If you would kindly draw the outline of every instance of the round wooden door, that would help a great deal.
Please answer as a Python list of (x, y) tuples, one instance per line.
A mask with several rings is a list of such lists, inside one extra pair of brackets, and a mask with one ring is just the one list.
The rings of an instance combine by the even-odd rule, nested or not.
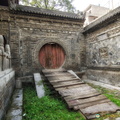
[(62, 66), (65, 60), (65, 53), (62, 47), (59, 45), (55, 43), (50, 43), (46, 44), (40, 49), (39, 56), (40, 63), (44, 68), (49, 69), (56, 69)]

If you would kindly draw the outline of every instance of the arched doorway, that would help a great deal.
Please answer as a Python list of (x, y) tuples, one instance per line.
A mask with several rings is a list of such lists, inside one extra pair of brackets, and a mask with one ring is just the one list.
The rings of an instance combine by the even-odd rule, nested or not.
[(48, 43), (44, 45), (40, 50), (39, 55), (39, 59), (40, 63), (44, 68), (49, 69), (55, 69), (60, 68), (63, 64), (65, 60), (65, 53), (63, 49), (59, 44), (55, 43)]

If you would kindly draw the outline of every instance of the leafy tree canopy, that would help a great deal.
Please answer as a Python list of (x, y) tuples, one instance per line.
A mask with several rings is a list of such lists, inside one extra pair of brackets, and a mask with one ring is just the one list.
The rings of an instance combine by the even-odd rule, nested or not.
[(73, 0), (20, 0), (20, 3), (24, 4), (22, 5), (27, 5), (36, 7), (48, 9), (53, 10), (58, 10), (68, 12), (77, 12), (75, 8), (72, 4)]

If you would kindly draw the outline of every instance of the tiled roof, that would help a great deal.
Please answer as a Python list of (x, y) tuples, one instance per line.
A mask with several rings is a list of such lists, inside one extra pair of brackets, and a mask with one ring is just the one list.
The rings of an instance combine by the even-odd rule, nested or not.
[(111, 11), (103, 16), (99, 18), (93, 22), (89, 24), (89, 25), (84, 28), (84, 32), (86, 32), (90, 30), (98, 27), (99, 29), (101, 25), (101, 28), (103, 23), (104, 25), (111, 20), (113, 20), (110, 18), (116, 18), (114, 17), (120, 14), (120, 6), (118, 7), (115, 9)]
[(41, 8), (34, 7), (19, 5), (11, 5), (10, 9), (13, 11), (18, 12), (30, 13), (35, 14), (46, 15), (60, 17), (68, 18), (77, 19), (84, 19), (84, 14), (83, 16), (82, 11), (79, 15), (77, 14), (71, 13), (58, 11), (54, 10), (45, 9)]

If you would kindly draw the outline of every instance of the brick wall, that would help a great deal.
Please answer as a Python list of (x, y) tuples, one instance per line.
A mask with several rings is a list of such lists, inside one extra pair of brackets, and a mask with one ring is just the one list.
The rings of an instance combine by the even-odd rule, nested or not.
[(10, 41), (12, 57), (12, 64), (13, 66), (16, 71), (16, 75), (19, 76), (32, 74), (34, 72), (38, 72), (43, 68), (40, 64), (38, 56), (40, 50), (43, 45), (47, 43), (52, 42), (57, 43), (62, 46), (65, 51), (66, 57), (65, 63), (62, 67), (69, 69), (80, 70), (80, 66), (84, 66), (85, 57), (85, 49), (84, 38), (82, 34), (81, 35), (82, 27), (83, 23), (79, 21), (72, 21), (68, 19), (69, 20), (59, 20), (59, 18), (53, 19), (41, 17), (37, 17), (18, 15), (15, 18), (15, 14), (11, 16), (10, 29)]

